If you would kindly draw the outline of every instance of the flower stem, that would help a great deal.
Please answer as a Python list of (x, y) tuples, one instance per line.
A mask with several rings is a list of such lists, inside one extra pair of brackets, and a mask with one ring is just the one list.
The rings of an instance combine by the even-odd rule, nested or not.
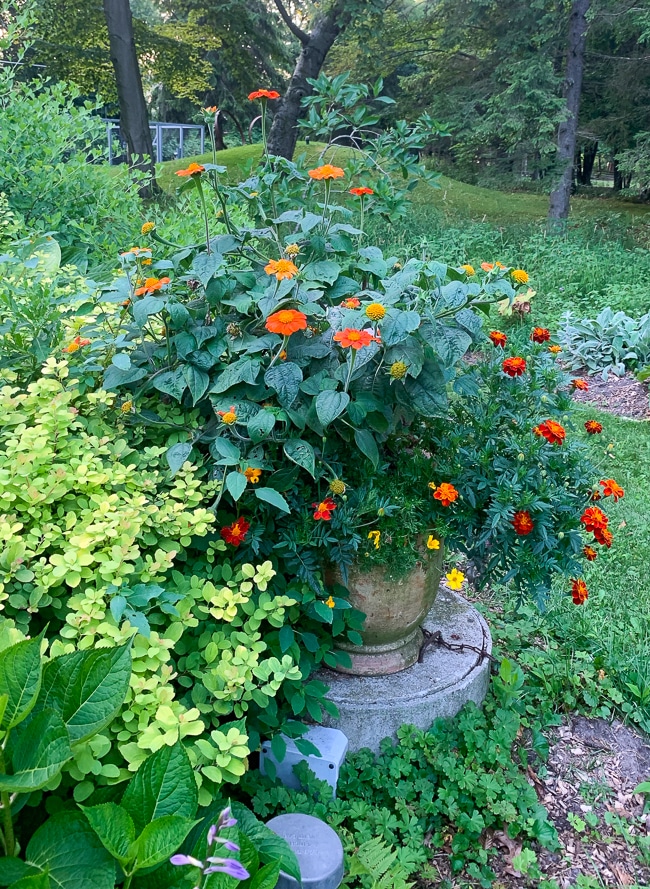
[(356, 350), (351, 350), (350, 365), (345, 385), (344, 392), (347, 394), (355, 362), (356, 356)]
[(211, 254), (208, 218), (206, 200), (205, 202), (205, 197), (199, 177), (195, 177), (196, 184), (201, 202), (202, 206), (205, 224), (206, 247), (208, 255)]
[[(15, 852), (15, 838), (12, 818), (10, 793), (4, 790), (0, 795), (0, 799), (2, 806), (3, 826), (4, 844), (7, 857), (13, 857)], [(6, 774), (6, 767), (4, 757), (4, 749), (0, 746), (0, 774)]]

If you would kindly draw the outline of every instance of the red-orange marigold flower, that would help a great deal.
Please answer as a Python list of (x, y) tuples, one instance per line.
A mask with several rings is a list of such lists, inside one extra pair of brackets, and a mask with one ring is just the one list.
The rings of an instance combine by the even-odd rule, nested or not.
[(330, 164), (326, 164), (311, 170), (307, 172), (310, 178), (317, 180), (326, 180), (342, 178), (345, 176), (345, 172), (342, 168), (334, 166)]
[(232, 525), (223, 527), (220, 532), (221, 536), (225, 542), (237, 547), (245, 541), (250, 525), (244, 518), (238, 518)]
[(374, 194), (373, 189), (366, 187), (356, 187), (349, 189), (349, 192), (354, 195), (360, 197), (366, 195), (370, 195)]
[(594, 561), (597, 557), (597, 551), (592, 547), (587, 545), (583, 547), (583, 553), (585, 557), (588, 561)]
[(529, 512), (526, 510), (519, 510), (513, 515), (512, 524), (516, 533), (523, 536), (527, 535), (532, 532), (535, 527)]
[(537, 436), (543, 437), (551, 444), (562, 444), (566, 436), (566, 432), (563, 426), (552, 419), (548, 419), (532, 429)]
[(281, 259), (277, 260), (270, 260), (263, 270), (270, 276), (274, 275), (279, 282), (285, 279), (292, 279), (299, 271), (298, 267), (289, 259)]
[(448, 507), (459, 498), (459, 493), (451, 483), (442, 483), (434, 488), (433, 497), (440, 502), (443, 507)]
[(489, 338), (495, 347), (503, 348), (507, 341), (508, 337), (501, 331), (494, 330), (489, 333)]
[(534, 327), (532, 331), (530, 339), (534, 342), (539, 343), (543, 343), (549, 341), (551, 335), (549, 330), (545, 328), (539, 327)]
[(595, 540), (601, 545), (603, 545), (610, 549), (613, 539), (613, 535), (611, 531), (606, 527), (602, 528), (598, 528), (593, 531)]
[(573, 579), (572, 582), (571, 592), (574, 604), (581, 605), (585, 603), (588, 597), (588, 590), (585, 581), (581, 579)]
[(333, 511), (337, 508), (337, 505), (331, 498), (327, 498), (320, 502), (311, 504), (314, 511), (313, 518), (317, 520), (329, 521), (331, 519)]
[(199, 175), (205, 171), (205, 167), (195, 162), (191, 162), (187, 168), (182, 170), (176, 171), (176, 175), (181, 177), (185, 177), (190, 176)]
[(598, 529), (603, 529), (607, 527), (609, 519), (606, 514), (598, 507), (587, 507), (583, 513), (580, 520), (588, 532), (594, 532)]
[(576, 378), (572, 380), (572, 388), (575, 390), (588, 391), (589, 387), (589, 382), (581, 378)]
[(266, 329), (273, 333), (289, 336), (296, 332), (307, 328), (307, 318), (305, 314), (297, 310), (291, 309), (283, 309), (267, 317), (265, 324)]
[(347, 328), (336, 333), (333, 338), (335, 342), (339, 343), (342, 348), (351, 348), (358, 350), (363, 347), (367, 346), (372, 342), (376, 342), (378, 339), (366, 330), (359, 330), (352, 328)]
[(146, 294), (151, 294), (160, 290), (167, 284), (170, 283), (170, 277), (159, 278), (152, 277), (146, 279), (143, 286), (139, 287), (135, 290), (135, 295), (140, 296)]
[(601, 433), (603, 429), (602, 424), (594, 420), (590, 420), (586, 421), (584, 425), (586, 430), (590, 434), (597, 434)]
[(360, 300), (356, 297), (351, 297), (342, 301), (340, 305), (345, 308), (352, 309), (360, 307)]
[(522, 375), (526, 369), (526, 362), (524, 358), (517, 356), (516, 357), (506, 358), (502, 364), (502, 368), (504, 372), (511, 377), (517, 377)]
[(260, 89), (250, 93), (247, 98), (252, 101), (264, 98), (271, 100), (276, 100), (280, 98), (280, 93), (274, 90)]
[(615, 502), (624, 497), (625, 493), (624, 489), (616, 483), (616, 481), (610, 478), (611, 479), (605, 479), (600, 481), (600, 484), (603, 488), (603, 494), (605, 497), (612, 496)]

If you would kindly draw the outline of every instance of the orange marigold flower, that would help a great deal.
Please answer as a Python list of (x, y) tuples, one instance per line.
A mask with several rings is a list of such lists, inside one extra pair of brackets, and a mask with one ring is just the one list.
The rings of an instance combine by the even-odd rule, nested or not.
[(356, 297), (351, 297), (342, 301), (340, 305), (345, 308), (352, 309), (360, 307), (360, 300)]
[(597, 434), (601, 433), (603, 429), (602, 424), (594, 420), (590, 420), (586, 421), (584, 425), (587, 433), (592, 434)]
[(368, 330), (359, 330), (352, 328), (347, 328), (336, 333), (333, 338), (335, 342), (339, 343), (342, 348), (350, 348), (358, 350), (378, 340)]
[(585, 380), (580, 378), (576, 378), (572, 380), (572, 388), (575, 390), (588, 391), (589, 387), (589, 383)]
[(517, 356), (503, 360), (502, 367), (504, 373), (513, 378), (523, 375), (526, 369), (526, 362), (524, 358)]
[(543, 343), (549, 341), (551, 335), (549, 330), (545, 328), (539, 327), (534, 327), (531, 333), (530, 339), (534, 342), (539, 343)]
[(585, 527), (586, 531), (590, 532), (594, 532), (599, 529), (603, 529), (607, 527), (609, 519), (605, 513), (598, 507), (587, 507), (583, 513), (580, 520)]
[(241, 543), (245, 541), (250, 525), (244, 518), (238, 518), (232, 525), (223, 527), (220, 532), (221, 536), (225, 542), (237, 548)]
[(348, 190), (353, 195), (361, 197), (365, 195), (370, 195), (374, 194), (373, 189), (366, 187), (356, 187)]
[(573, 579), (572, 581), (571, 592), (574, 604), (581, 605), (585, 603), (588, 597), (588, 590), (585, 581), (581, 579)]
[(346, 175), (342, 168), (334, 166), (330, 164), (326, 164), (308, 171), (308, 175), (315, 180), (326, 180), (342, 178)]
[(298, 267), (289, 259), (280, 259), (278, 260), (270, 260), (264, 269), (264, 270), (268, 276), (274, 275), (279, 282), (285, 279), (292, 279), (299, 271)]
[(152, 277), (146, 279), (143, 286), (139, 287), (135, 290), (135, 295), (140, 296), (146, 294), (151, 294), (162, 289), (162, 287), (169, 283), (171, 279), (168, 277), (159, 278)]
[(273, 333), (289, 336), (296, 332), (307, 328), (307, 318), (305, 314), (297, 310), (291, 309), (283, 309), (269, 316), (266, 320), (265, 325), (266, 329)]
[(182, 170), (176, 171), (176, 175), (182, 177), (192, 176), (199, 175), (205, 171), (205, 167), (195, 162), (191, 162), (187, 168)]
[(562, 351), (560, 346), (556, 344), (548, 346), (548, 351), (552, 353), (553, 354), (558, 354)]
[(337, 504), (330, 498), (324, 498), (326, 499), (318, 503), (313, 503), (312, 506), (314, 510), (313, 518), (317, 520), (330, 521), (332, 516), (333, 511), (337, 508)]
[(516, 533), (523, 536), (527, 535), (532, 532), (535, 527), (529, 512), (526, 510), (520, 510), (515, 512), (512, 520), (512, 524)]
[(597, 551), (592, 547), (587, 545), (583, 547), (583, 553), (585, 557), (588, 561), (594, 561), (597, 557)]
[(606, 527), (602, 528), (598, 528), (593, 531), (595, 540), (601, 545), (603, 545), (610, 549), (613, 539), (613, 535), (611, 531)]
[(494, 330), (489, 333), (489, 338), (495, 347), (504, 348), (508, 338), (503, 332)]
[(594, 502), (598, 501), (602, 499), (602, 495), (601, 494), (598, 490), (594, 490), (591, 495), (590, 500)]
[(280, 98), (280, 93), (274, 90), (260, 89), (250, 93), (247, 98), (252, 101), (265, 98), (271, 100), (276, 100)]
[(605, 497), (612, 496), (615, 502), (624, 497), (625, 493), (623, 488), (616, 483), (616, 481), (610, 478), (601, 480), (600, 484), (603, 488), (603, 494)]
[(63, 348), (62, 351), (65, 353), (71, 354), (77, 351), (81, 348), (90, 344), (92, 340), (76, 336), (69, 345)]
[(560, 424), (553, 420), (549, 419), (534, 427), (533, 431), (538, 437), (543, 437), (551, 444), (562, 444), (566, 436), (566, 431)]
[(459, 498), (459, 493), (452, 484), (444, 482), (437, 486), (433, 483), (429, 483), (429, 487), (433, 489), (433, 497), (440, 502), (443, 507), (448, 507)]

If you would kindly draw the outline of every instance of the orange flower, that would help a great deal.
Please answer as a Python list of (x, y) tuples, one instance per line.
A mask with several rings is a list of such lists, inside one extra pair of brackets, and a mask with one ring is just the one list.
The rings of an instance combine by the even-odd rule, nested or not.
[(500, 331), (494, 330), (489, 333), (489, 338), (495, 347), (503, 348), (505, 345), (508, 339), (506, 335)]
[(220, 416), (223, 423), (227, 425), (232, 425), (236, 423), (238, 418), (235, 407), (233, 404), (228, 411), (217, 411), (218, 416)]
[(250, 525), (244, 518), (238, 518), (232, 525), (223, 527), (220, 532), (221, 536), (225, 542), (237, 547), (245, 541)]
[(376, 342), (378, 339), (366, 330), (359, 330), (352, 328), (347, 328), (342, 331), (337, 332), (333, 337), (334, 341), (339, 343), (342, 348), (351, 348), (357, 350), (369, 345), (372, 342)]
[(205, 113), (215, 114), (218, 110), (217, 106), (210, 106), (203, 109)]
[(580, 378), (576, 378), (572, 380), (572, 388), (575, 390), (588, 391), (589, 387), (589, 383), (585, 380)]
[(328, 607), (332, 609), (333, 609), (337, 606), (336, 605), (335, 601), (331, 595), (330, 595), (324, 604)]
[(309, 171), (308, 174), (313, 180), (325, 180), (336, 179), (344, 177), (345, 173), (343, 169), (330, 164), (326, 164)]
[(292, 279), (299, 271), (296, 265), (291, 260), (285, 259), (280, 259), (278, 260), (270, 260), (264, 269), (267, 275), (274, 275), (279, 282), (285, 279)]
[(519, 510), (513, 515), (512, 524), (516, 533), (523, 536), (527, 535), (532, 532), (535, 527), (529, 512), (526, 510)]
[(185, 177), (190, 176), (199, 175), (205, 171), (205, 167), (197, 163), (192, 162), (186, 169), (181, 170), (175, 172), (177, 176)]
[(548, 346), (548, 351), (552, 353), (553, 354), (558, 354), (562, 351), (560, 346), (556, 344)]
[(571, 592), (574, 604), (581, 605), (585, 603), (588, 597), (588, 590), (585, 582), (581, 579), (573, 579), (572, 582)]
[(481, 268), (485, 271), (492, 271), (494, 268), (494, 264), (485, 262), (481, 264)]
[(540, 327), (534, 327), (532, 331), (530, 339), (534, 342), (538, 343), (542, 343), (547, 342), (550, 338), (550, 332), (548, 329)]
[(140, 296), (144, 294), (151, 294), (160, 290), (167, 284), (170, 283), (170, 277), (159, 278), (152, 277), (146, 279), (143, 286), (140, 287), (135, 290), (135, 295)]
[(607, 528), (608, 522), (608, 518), (604, 512), (598, 507), (588, 507), (583, 513), (580, 520), (585, 527), (586, 531), (595, 533), (595, 531)]
[(597, 551), (593, 547), (589, 546), (583, 546), (583, 553), (585, 557), (588, 561), (594, 561), (597, 557)]
[(337, 504), (330, 498), (328, 498), (318, 503), (313, 503), (311, 508), (314, 508), (313, 518), (317, 520), (330, 521), (332, 516), (333, 511), (337, 508)]
[(512, 377), (517, 377), (522, 375), (526, 369), (526, 362), (524, 358), (518, 356), (505, 359), (502, 365), (503, 372)]
[(65, 353), (71, 354), (77, 351), (81, 348), (90, 344), (92, 340), (83, 338), (76, 336), (68, 346), (63, 348), (62, 351)]
[(307, 328), (307, 319), (305, 314), (299, 311), (292, 309), (283, 309), (267, 317), (265, 325), (266, 329), (274, 333), (280, 334), (284, 336), (289, 336), (296, 332)]
[(374, 194), (373, 189), (366, 187), (356, 187), (350, 189), (349, 192), (354, 195), (361, 197), (365, 195), (370, 195)]
[(591, 495), (590, 500), (594, 502), (598, 501), (602, 499), (602, 495), (601, 494), (598, 490), (594, 490)]
[(624, 497), (625, 493), (623, 488), (617, 484), (614, 479), (608, 479), (600, 480), (600, 484), (603, 488), (603, 494), (605, 497), (612, 496), (615, 502)]
[(276, 100), (280, 98), (280, 93), (274, 90), (260, 89), (250, 93), (247, 98), (252, 101), (262, 99)]
[(603, 528), (598, 528), (594, 530), (594, 537), (597, 542), (601, 545), (603, 545), (610, 549), (613, 539), (613, 535), (611, 531), (606, 527)]
[(429, 487), (433, 488), (433, 497), (440, 502), (443, 507), (448, 507), (459, 498), (459, 493), (451, 483), (442, 483), (436, 487), (434, 483), (429, 483)]
[(592, 420), (588, 420), (584, 425), (587, 433), (592, 434), (597, 434), (601, 433), (603, 429), (602, 425), (598, 421)]
[(243, 473), (249, 483), (253, 484), (257, 484), (260, 480), (262, 470), (258, 468), (247, 467)]
[(566, 436), (566, 431), (560, 424), (553, 420), (549, 419), (534, 427), (533, 432), (538, 436), (543, 437), (551, 444), (562, 444)]
[(360, 307), (360, 300), (356, 297), (351, 297), (342, 301), (341, 306), (345, 308), (352, 309)]

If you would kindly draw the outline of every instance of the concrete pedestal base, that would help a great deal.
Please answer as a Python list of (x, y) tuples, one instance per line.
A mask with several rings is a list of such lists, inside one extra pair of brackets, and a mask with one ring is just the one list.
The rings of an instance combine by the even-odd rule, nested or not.
[[(472, 651), (457, 652), (433, 645), (425, 650), (423, 661), (401, 672), (385, 676), (373, 677), (344, 675), (328, 670), (321, 671), (317, 676), (331, 688), (327, 696), (337, 707), (341, 716), (337, 719), (326, 717), (325, 724), (340, 729), (348, 738), (350, 752), (367, 747), (378, 753), (381, 739), (389, 736), (395, 738), (397, 729), (405, 723), (426, 730), (438, 717), (453, 717), (469, 700), (481, 705), (487, 691), (490, 672), (490, 660)], [(487, 624), (478, 612), (460, 596), (442, 586), (433, 607), (422, 626), (430, 632), (440, 631), (445, 642), (455, 644), (467, 644), (490, 654), (492, 642)]]

